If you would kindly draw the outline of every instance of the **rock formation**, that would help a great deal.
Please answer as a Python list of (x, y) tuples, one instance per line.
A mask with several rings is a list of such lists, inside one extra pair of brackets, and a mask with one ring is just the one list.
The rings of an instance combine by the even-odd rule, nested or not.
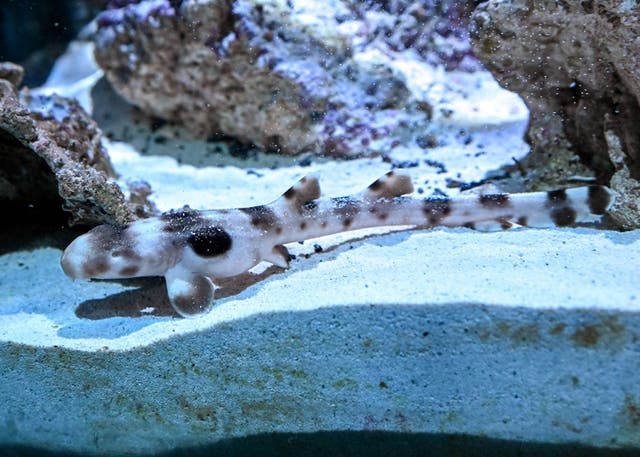
[[(640, 193), (637, 181), (640, 177), (640, 62), (640, 6), (635, 2), (592, 0), (577, 2), (559, 2), (551, 0), (517, 0), (508, 2), (491, 0), (478, 6), (473, 15), (471, 34), (476, 55), (492, 72), (502, 86), (521, 95), (530, 109), (531, 118), (528, 136), (533, 150), (522, 166), (532, 172), (529, 177), (535, 188), (535, 181), (547, 183), (578, 175), (594, 175), (600, 181), (609, 183), (622, 194), (612, 216), (625, 228), (640, 227)], [(611, 144), (619, 145), (618, 152), (611, 149)]]
[(71, 213), (70, 224), (124, 223), (135, 218), (134, 211), (125, 200), (123, 195), (116, 183), (109, 179), (115, 177), (109, 159), (101, 144), (101, 132), (95, 123), (76, 101), (57, 96), (31, 95), (28, 90), (16, 91), (23, 74), (22, 68), (12, 63), (0, 63), (0, 200), (12, 213), (12, 222), (28, 217), (41, 222), (61, 215), (63, 209)]

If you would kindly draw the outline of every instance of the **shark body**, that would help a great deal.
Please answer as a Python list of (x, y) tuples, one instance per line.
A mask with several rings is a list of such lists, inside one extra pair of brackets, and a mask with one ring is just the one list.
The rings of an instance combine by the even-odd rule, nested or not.
[(409, 176), (389, 172), (361, 193), (346, 197), (322, 198), (318, 180), (314, 177), (304, 177), (276, 200), (268, 204), (244, 208), (200, 211), (186, 208), (121, 226), (107, 225), (98, 226), (73, 241), (62, 254), (61, 266), (67, 275), (74, 278), (116, 279), (148, 276), (164, 276), (170, 301), (175, 310), (184, 317), (194, 316), (210, 310), (214, 302), (215, 279), (240, 275), (263, 260), (284, 268), (288, 266), (290, 256), (284, 244), (356, 229), (383, 226), (412, 226), (416, 228), (427, 228), (437, 226), (483, 228), (490, 226), (506, 229), (516, 226), (542, 227), (563, 226), (598, 221), (614, 201), (612, 192), (604, 186), (591, 186), (551, 191), (516, 194), (496, 193), (476, 195), (470, 194), (454, 198), (440, 197), (417, 198), (406, 196), (414, 191)]

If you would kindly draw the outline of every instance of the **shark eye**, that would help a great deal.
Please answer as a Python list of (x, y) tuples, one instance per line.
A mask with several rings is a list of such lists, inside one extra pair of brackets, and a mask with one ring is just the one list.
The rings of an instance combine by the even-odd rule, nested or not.
[(223, 229), (219, 227), (204, 227), (196, 230), (191, 233), (188, 239), (188, 243), (196, 254), (202, 257), (212, 257), (222, 255), (230, 249), (232, 244), (232, 240), (229, 234)]

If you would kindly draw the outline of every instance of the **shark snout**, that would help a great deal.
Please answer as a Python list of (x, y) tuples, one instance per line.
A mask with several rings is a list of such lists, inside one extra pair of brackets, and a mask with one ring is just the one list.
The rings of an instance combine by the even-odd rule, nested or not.
[(73, 265), (71, 261), (69, 255), (68, 257), (67, 252), (66, 249), (62, 256), (60, 264), (62, 269), (66, 275), (72, 278), (76, 278), (76, 270)]
[(86, 247), (87, 242), (83, 235), (72, 242), (63, 252), (60, 264), (62, 269), (66, 275), (72, 278), (86, 278), (90, 277), (86, 273), (86, 256), (85, 254), (87, 246)]

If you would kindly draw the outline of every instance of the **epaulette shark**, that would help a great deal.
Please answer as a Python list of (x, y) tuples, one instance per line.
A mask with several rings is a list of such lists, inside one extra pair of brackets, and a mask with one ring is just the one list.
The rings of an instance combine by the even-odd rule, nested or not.
[(414, 228), (426, 228), (438, 226), (480, 228), (490, 224), (505, 230), (514, 226), (541, 227), (564, 226), (597, 221), (613, 203), (613, 194), (608, 188), (596, 185), (543, 192), (471, 194), (451, 198), (438, 196), (423, 198), (406, 196), (414, 191), (410, 177), (392, 171), (371, 184), (361, 193), (349, 196), (332, 198), (322, 197), (317, 177), (304, 177), (272, 203), (245, 208), (198, 211), (187, 207), (124, 225), (101, 225), (78, 237), (64, 251), (61, 261), (62, 270), (72, 278), (118, 279), (150, 276), (164, 276), (170, 303), (181, 316), (192, 316), (208, 311), (214, 303), (215, 279), (237, 276), (264, 260), (283, 268), (289, 265), (290, 256), (284, 244), (357, 229), (385, 226), (410, 226)]

